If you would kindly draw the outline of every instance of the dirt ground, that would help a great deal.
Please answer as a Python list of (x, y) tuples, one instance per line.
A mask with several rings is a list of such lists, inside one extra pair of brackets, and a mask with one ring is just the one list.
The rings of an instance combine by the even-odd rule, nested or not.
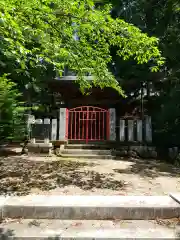
[(8, 195), (12, 194), (15, 195), (42, 194), (90, 195), (164, 195), (173, 192), (180, 192), (180, 169), (161, 161), (153, 160), (134, 159), (104, 160), (79, 160), (61, 159), (55, 156), (51, 157), (32, 155), (20, 155), (19, 152), (11, 149), (8, 153), (3, 153), (0, 157), (0, 194)]

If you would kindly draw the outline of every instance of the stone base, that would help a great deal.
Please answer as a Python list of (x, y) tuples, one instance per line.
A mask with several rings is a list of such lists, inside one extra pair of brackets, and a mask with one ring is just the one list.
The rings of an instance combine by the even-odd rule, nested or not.
[[(158, 155), (155, 147), (151, 146), (146, 146), (134, 145), (130, 146), (124, 145), (116, 146), (118, 145), (109, 144), (103, 145), (105, 144), (99, 144), (97, 143), (93, 145), (89, 144), (73, 144), (67, 145), (62, 143), (60, 146), (61, 147), (55, 147), (55, 153), (56, 155), (60, 155), (65, 153), (64, 151), (66, 150), (66, 154), (71, 152), (71, 155), (73, 155), (77, 157), (77, 153), (80, 153), (80, 155), (89, 153), (88, 152), (88, 151), (92, 153), (97, 151), (98, 148), (99, 150), (99, 152), (104, 150), (104, 151), (110, 149), (112, 150), (110, 155), (114, 157), (117, 156), (123, 157), (127, 157), (138, 158), (138, 157), (143, 158), (151, 158), (156, 159)], [(87, 157), (91, 158), (90, 156)]]
[(52, 149), (53, 147), (52, 143), (28, 143), (27, 148), (29, 153), (46, 153), (50, 154), (52, 153)]
[(52, 141), (54, 147), (56, 148), (61, 146), (62, 145), (67, 144), (68, 141), (66, 140), (55, 140), (57, 141)]

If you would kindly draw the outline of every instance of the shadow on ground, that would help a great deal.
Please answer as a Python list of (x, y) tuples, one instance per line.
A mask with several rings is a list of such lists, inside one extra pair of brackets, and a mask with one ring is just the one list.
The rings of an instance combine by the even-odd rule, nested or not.
[(15, 150), (17, 149), (8, 147), (6, 148), (0, 148), (0, 157), (5, 157), (16, 156), (21, 155), (21, 151), (17, 151)]
[(90, 171), (86, 170), (85, 166), (95, 166), (91, 163), (74, 161), (62, 160), (54, 162), (38, 162), (25, 160), (21, 158), (10, 158), (8, 159), (4, 158), (0, 158), (0, 194), (11, 195), (26, 195), (30, 193), (32, 189), (36, 189), (44, 191), (52, 190), (58, 187), (62, 188), (63, 187), (72, 185), (80, 188), (84, 190), (89, 190), (95, 188), (103, 189), (120, 190), (124, 190), (126, 186), (123, 181), (118, 181), (113, 179), (113, 173), (106, 174), (102, 174), (95, 171)]
[(176, 177), (180, 177), (180, 168), (176, 167), (173, 165), (166, 162), (156, 160), (152, 159), (153, 160), (139, 159), (134, 159), (130, 160), (128, 159), (125, 161), (132, 162), (131, 166), (130, 166), (126, 169), (113, 169), (116, 173), (127, 174), (138, 174), (142, 177), (148, 177), (155, 178), (159, 176), (165, 176)]
[(10, 240), (11, 239), (12, 240), (14, 236), (14, 231), (9, 229), (7, 230), (6, 230), (2, 228), (0, 228), (0, 240)]
[[(52, 162), (33, 161), (27, 160), (26, 156), (19, 155), (19, 153), (14, 154), (16, 155), (0, 156), (0, 194), (11, 195), (26, 195), (32, 192), (33, 189), (44, 191), (48, 191), (58, 187), (62, 188), (68, 186), (73, 186), (81, 188), (83, 190), (90, 190), (95, 188), (100, 189), (107, 189), (119, 191), (120, 190), (125, 190), (129, 186), (122, 180), (118, 181), (114, 179), (115, 173), (123, 174), (134, 174), (145, 177), (155, 178), (159, 176), (176, 177), (180, 177), (180, 169), (172, 165), (162, 161), (141, 159), (120, 159), (120, 161), (128, 162), (127, 169), (122, 169), (120, 163), (119, 168), (113, 169), (114, 173), (100, 173), (96, 171), (96, 168), (88, 171), (88, 167), (96, 166), (89, 161), (83, 162), (63, 160)], [(98, 164), (101, 165), (100, 161)]]

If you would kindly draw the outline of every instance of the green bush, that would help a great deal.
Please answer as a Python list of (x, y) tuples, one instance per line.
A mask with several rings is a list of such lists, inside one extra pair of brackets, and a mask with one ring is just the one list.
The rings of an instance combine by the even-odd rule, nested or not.
[(24, 137), (26, 129), (24, 114), (25, 109), (22, 102), (20, 102), (21, 96), (17, 89), (16, 84), (9, 80), (7, 75), (2, 75), (4, 76), (0, 76), (0, 141), (13, 140), (17, 141), (22, 139)]

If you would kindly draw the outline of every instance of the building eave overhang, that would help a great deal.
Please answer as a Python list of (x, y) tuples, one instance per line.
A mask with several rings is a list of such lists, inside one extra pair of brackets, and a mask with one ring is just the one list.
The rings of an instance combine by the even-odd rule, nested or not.
[[(65, 76), (61, 77), (56, 77), (55, 80), (62, 81), (74, 81), (78, 80), (78, 77), (76, 76)], [(84, 78), (89, 81), (92, 81), (93, 80), (93, 76), (85, 76)]]

